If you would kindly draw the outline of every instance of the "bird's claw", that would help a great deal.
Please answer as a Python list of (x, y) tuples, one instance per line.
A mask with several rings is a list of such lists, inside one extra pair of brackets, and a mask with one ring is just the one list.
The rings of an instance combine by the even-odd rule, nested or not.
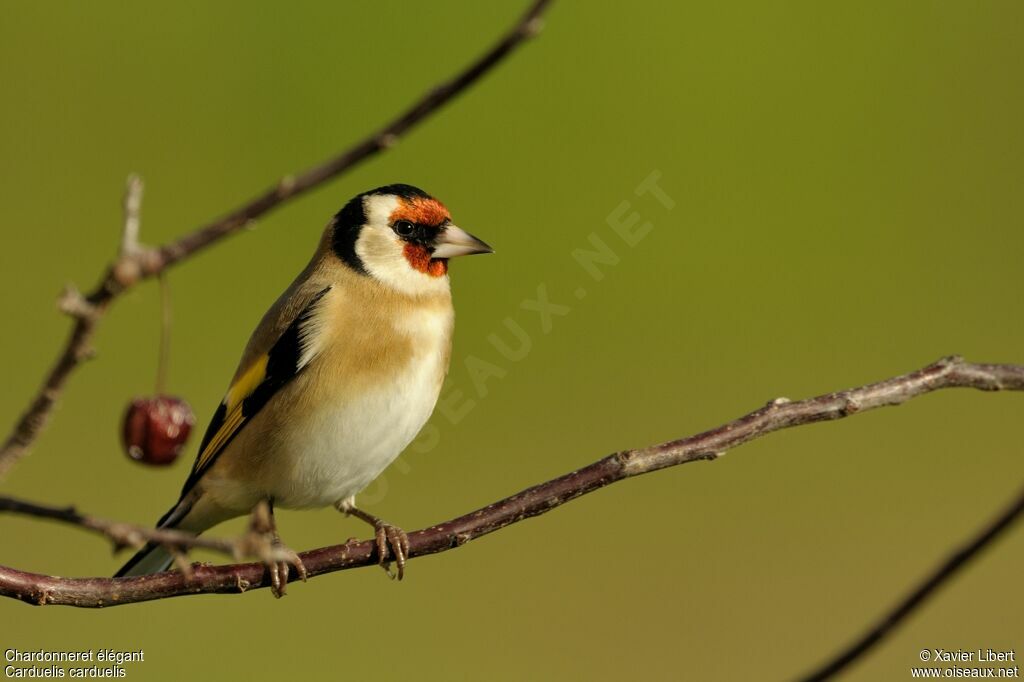
[(290, 567), (295, 567), (296, 573), (304, 583), (307, 579), (307, 571), (299, 555), (281, 542), (274, 517), (272, 500), (261, 500), (252, 510), (250, 521), (250, 533), (241, 540), (241, 547), (235, 549), (243, 553), (251, 553), (260, 558), (270, 574), (271, 588), (272, 594), (277, 598), (283, 597), (286, 593)]
[[(354, 503), (354, 497), (335, 504), (337, 508), (347, 516), (354, 516), (373, 526), (378, 559), (378, 563), (392, 579), (402, 580), (404, 576), (404, 569), (410, 550), (410, 544), (408, 536), (402, 529), (357, 508)], [(397, 565), (397, 572), (393, 574), (389, 566), (393, 558)]]
[(278, 540), (273, 543), (273, 557), (265, 560), (265, 564), (270, 572), (272, 593), (277, 599), (286, 595), (289, 571), (290, 567), (294, 567), (298, 576), (305, 583), (307, 579), (307, 571), (299, 555)]
[[(404, 578), (404, 568), (409, 552), (409, 538), (405, 531), (398, 527), (379, 520), (374, 526), (379, 565), (383, 568), (390, 578), (400, 580)], [(391, 562), (388, 556), (392, 556), (397, 566), (397, 571), (393, 573), (390, 567)]]

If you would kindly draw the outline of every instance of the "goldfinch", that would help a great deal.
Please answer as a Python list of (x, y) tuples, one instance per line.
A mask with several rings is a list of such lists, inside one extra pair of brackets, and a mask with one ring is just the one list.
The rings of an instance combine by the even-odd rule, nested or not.
[[(387, 571), (390, 552), (401, 579), (409, 542), (403, 531), (355, 507), (355, 496), (374, 480), (416, 436), (434, 409), (449, 363), (454, 314), (447, 271), (449, 258), (493, 251), (488, 245), (455, 225), (444, 205), (416, 187), (396, 183), (366, 192), (350, 200), (326, 226), (312, 260), (266, 313), (249, 340), (229, 388), (210, 423), (178, 501), (156, 525), (200, 533), (225, 520), (248, 514), (263, 501), (274, 507), (301, 509), (331, 506), (374, 525), (380, 563)], [(174, 559), (165, 547), (149, 544), (132, 557), (114, 577), (141, 575), (167, 570)], [(287, 580), (287, 565), (269, 565), (275, 594), (282, 594)], [(305, 572), (296, 554), (288, 552), (300, 576)]]

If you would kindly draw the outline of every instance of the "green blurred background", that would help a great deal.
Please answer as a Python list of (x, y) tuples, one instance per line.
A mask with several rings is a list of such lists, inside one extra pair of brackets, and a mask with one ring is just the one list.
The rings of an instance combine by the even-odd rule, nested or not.
[[(429, 432), (362, 497), (366, 508), (410, 530), (452, 517), (620, 449), (677, 438), (721, 423), (782, 394), (795, 399), (906, 372), (952, 352), (979, 361), (1024, 362), (1022, 3), (886, 2), (862, 3), (556, 3), (540, 36), (396, 147), (169, 273), (175, 316), (170, 389), (192, 401), (204, 428), (256, 320), (305, 263), (329, 217), (355, 192), (394, 181), (420, 185), (447, 203), (458, 222), (494, 245), (498, 255), (456, 262), (451, 271), (458, 318), (447, 398), (460, 420), (436, 412)], [(801, 428), (749, 444), (713, 464), (695, 464), (625, 482), (452, 552), (414, 561), (401, 585), (374, 568), (321, 577), (276, 602), (268, 592), (177, 599), (95, 612), (0, 602), (0, 648), (144, 648), (147, 663), (127, 666), (130, 679), (281, 679), (293, 675), (443, 679), (784, 679), (805, 670), (848, 640), (1006, 500), (1021, 484), (1021, 396), (949, 391), (838, 423)], [(68, 323), (53, 307), (65, 282), (91, 287), (116, 248), (123, 180), (130, 171), (144, 175), (143, 238), (162, 243), (233, 207), (286, 172), (301, 169), (352, 143), (480, 52), (520, 14), (523, 3), (190, 3), (4, 3), (0, 34), (0, 181), (2, 185), (3, 427), (14, 421), (65, 339)], [(1, 490), (147, 524), (173, 503), (195, 449), (169, 470), (143, 469), (122, 456), (116, 433), (127, 399), (152, 391), (159, 328), (158, 287), (148, 282), (117, 303), (95, 339), (99, 357), (75, 374), (50, 427)], [(1020, 583), (1024, 532), (1012, 532), (848, 677), (855, 680), (905, 680), (923, 647), (1021, 649), (1024, 620)], [(61, 575), (108, 575), (124, 560), (96, 538), (65, 527), (1, 517), (0, 563)], [(297, 550), (335, 543), (366, 529), (327, 510), (281, 513), (282, 533)], [(595, 234), (621, 259), (597, 283), (572, 259)], [(624, 201), (654, 227), (635, 247), (627, 246), (606, 221)], [(537, 314), (520, 306), (544, 285), (551, 300), (570, 308), (545, 331)], [(502, 357), (488, 336), (516, 345), (507, 317), (529, 334), (530, 352), (516, 362)], [(633, 191), (655, 170), (674, 208)], [(468, 364), (501, 375), (474, 383)]]

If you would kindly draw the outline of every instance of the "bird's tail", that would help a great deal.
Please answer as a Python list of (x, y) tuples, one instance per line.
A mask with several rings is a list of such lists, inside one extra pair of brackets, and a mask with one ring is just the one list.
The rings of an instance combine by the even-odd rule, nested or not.
[(164, 546), (148, 543), (140, 550), (123, 566), (114, 574), (114, 578), (145, 575), (162, 572), (168, 570), (174, 561), (171, 554)]
[[(173, 563), (173, 557), (170, 551), (165, 547), (156, 543), (149, 542), (133, 556), (115, 573), (114, 578), (145, 575), (167, 571)], [(183, 527), (182, 522), (191, 509), (191, 505), (187, 505), (182, 501), (166, 513), (158, 522), (156, 527), (160, 529), (174, 529)]]

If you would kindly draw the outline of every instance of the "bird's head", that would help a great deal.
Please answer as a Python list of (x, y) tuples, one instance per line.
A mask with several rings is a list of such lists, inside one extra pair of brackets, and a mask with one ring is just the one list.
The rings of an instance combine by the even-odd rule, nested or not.
[(413, 186), (397, 184), (378, 188), (355, 196), (335, 217), (332, 229), (332, 243), (334, 254), (358, 273), (372, 277), (405, 293), (418, 293), (445, 285), (449, 258), (465, 255), (494, 252), (488, 245), (455, 225), (446, 207), (428, 194)]

